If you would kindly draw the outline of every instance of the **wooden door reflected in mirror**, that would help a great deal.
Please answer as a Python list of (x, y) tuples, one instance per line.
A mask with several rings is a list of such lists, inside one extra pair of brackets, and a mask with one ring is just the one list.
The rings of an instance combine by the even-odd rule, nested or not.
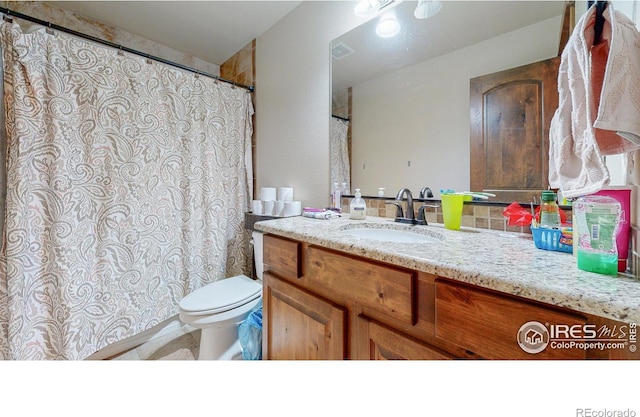
[(548, 187), (548, 168), (549, 128), (552, 117), (558, 105), (557, 81), (560, 57), (555, 58), (471, 79), (470, 84), (470, 182), (472, 190), (480, 190), (495, 193), (500, 201), (530, 201)]

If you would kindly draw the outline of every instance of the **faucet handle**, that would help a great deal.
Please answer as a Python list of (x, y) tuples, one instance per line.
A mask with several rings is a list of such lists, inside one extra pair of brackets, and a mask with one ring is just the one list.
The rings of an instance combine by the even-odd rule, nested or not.
[(392, 204), (396, 206), (397, 207), (396, 212), (396, 218), (403, 218), (404, 216), (403, 209), (400, 203), (396, 201), (385, 201), (385, 204)]
[(418, 212), (418, 216), (417, 221), (421, 224), (428, 225), (426, 218), (425, 211), (426, 208), (439, 208), (442, 206), (435, 204), (424, 204), (419, 207)]

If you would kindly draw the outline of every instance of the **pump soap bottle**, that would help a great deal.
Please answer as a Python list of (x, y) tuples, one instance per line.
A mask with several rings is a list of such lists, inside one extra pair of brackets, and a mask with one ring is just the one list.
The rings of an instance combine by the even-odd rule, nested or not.
[(362, 200), (360, 189), (355, 189), (355, 198), (351, 200), (350, 207), (350, 214), (349, 219), (362, 220), (366, 219), (366, 204), (363, 198)]

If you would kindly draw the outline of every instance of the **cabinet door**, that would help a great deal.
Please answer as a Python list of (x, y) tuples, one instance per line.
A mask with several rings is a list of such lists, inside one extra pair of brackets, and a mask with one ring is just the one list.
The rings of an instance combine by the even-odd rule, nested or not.
[(263, 347), (265, 359), (288, 360), (311, 360), (315, 359), (334, 360), (346, 358), (347, 347), (345, 334), (347, 314), (346, 309), (329, 302), (286, 282), (279, 279), (267, 271), (264, 275), (263, 308)]
[(362, 316), (358, 316), (358, 322), (359, 332), (358, 351), (357, 358), (365, 360), (400, 360), (398, 359), (412, 360), (453, 359), (450, 355), (413, 339), (401, 333)]
[(549, 129), (552, 116), (558, 105), (557, 78), (560, 58), (556, 57), (551, 59), (471, 79), (470, 84), (470, 136), (471, 144), (470, 155), (470, 184), (472, 190), (490, 190), (498, 195), (499, 201), (531, 201), (532, 197), (548, 187), (548, 169)]

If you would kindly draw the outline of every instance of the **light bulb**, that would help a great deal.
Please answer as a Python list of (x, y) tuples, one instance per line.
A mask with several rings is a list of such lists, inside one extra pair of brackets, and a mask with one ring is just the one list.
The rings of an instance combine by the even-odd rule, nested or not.
[(379, 0), (360, 0), (355, 7), (354, 12), (357, 16), (366, 17), (370, 16), (378, 12), (380, 5)]
[(414, 16), (419, 19), (425, 19), (430, 17), (436, 14), (440, 11), (442, 7), (442, 3), (440, 1), (428, 0), (419, 0), (418, 4), (414, 12)]
[(396, 35), (400, 32), (401, 26), (392, 10), (391, 12), (386, 14), (381, 17), (379, 22), (376, 27), (376, 33), (379, 37), (386, 38), (392, 37)]

